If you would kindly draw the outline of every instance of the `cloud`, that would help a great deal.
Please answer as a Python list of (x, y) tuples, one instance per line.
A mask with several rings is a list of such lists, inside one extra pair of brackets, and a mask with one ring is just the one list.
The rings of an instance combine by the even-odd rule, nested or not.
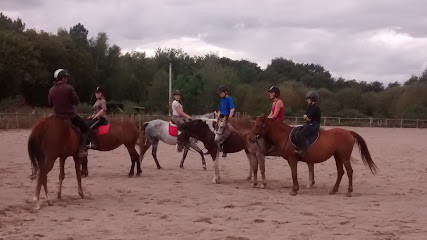
[(0, 2), (0, 8), (9, 17), (21, 17), (28, 27), (55, 33), (59, 27), (69, 28), (80, 22), (89, 30), (89, 36), (96, 37), (97, 32), (107, 32), (111, 44), (117, 44), (124, 50), (140, 50), (149, 53), (160, 47), (182, 48), (191, 55), (200, 55), (212, 52), (235, 59), (245, 59), (256, 62), (262, 67), (266, 67), (273, 57), (283, 57), (297, 62), (310, 63), (317, 63), (323, 66), (335, 76), (361, 81), (404, 82), (413, 74), (419, 75), (427, 66), (427, 41), (425, 3), (415, 0), (401, 1), (380, 0), (376, 1), (360, 0), (339, 1), (335, 0), (314, 1), (274, 0), (265, 1), (225, 0), (207, 0), (203, 1), (181, 0), (148, 1), (130, 0), (95, 0), (91, 1), (75, 0), (58, 1), (50, 0), (36, 0), (18, 1), (8, 0)]

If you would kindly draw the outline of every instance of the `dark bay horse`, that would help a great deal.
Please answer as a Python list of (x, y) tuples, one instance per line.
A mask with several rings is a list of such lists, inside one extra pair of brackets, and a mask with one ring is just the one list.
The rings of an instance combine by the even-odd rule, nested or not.
[[(250, 165), (248, 180), (251, 180), (252, 169), (254, 172), (254, 181), (253, 186), (257, 186), (257, 172), (254, 168), (258, 169), (258, 165), (254, 166), (256, 162), (264, 163), (264, 159), (265, 155), (274, 156), (279, 156), (276, 154), (267, 152), (271, 145), (270, 145), (262, 139), (258, 139), (256, 143), (251, 142), (249, 138), (253, 124), (247, 119), (231, 119), (229, 124), (233, 130), (229, 132), (227, 140), (224, 141), (222, 149), (228, 153), (235, 153), (244, 150), (248, 158)], [(202, 142), (214, 161), (214, 177), (212, 181), (214, 183), (219, 183), (220, 179), (219, 168), (219, 147), (215, 140), (215, 135), (211, 128), (202, 120), (194, 120), (183, 124), (179, 128), (182, 133), (178, 137), (178, 142), (185, 142), (187, 138), (192, 137)], [(262, 187), (266, 187), (265, 174), (265, 165), (260, 163), (261, 174), (263, 179)]]
[[(338, 173), (336, 182), (330, 194), (335, 194), (338, 190), (344, 172), (343, 165), (346, 169), (349, 180), (348, 190), (346, 196), (350, 197), (353, 190), (352, 179), (353, 171), (350, 160), (354, 144), (358, 144), (364, 164), (368, 166), (374, 175), (377, 171), (377, 167), (373, 161), (365, 141), (360, 135), (355, 132), (346, 130), (339, 128), (333, 128), (333, 129), (321, 131), (319, 138), (315, 144), (308, 149), (302, 160), (312, 165), (315, 163), (321, 163), (334, 156)], [(275, 145), (277, 149), (281, 152), (281, 156), (287, 160), (291, 169), (293, 182), (293, 188), (290, 195), (296, 195), (299, 188), (297, 176), (297, 166), (298, 158), (294, 152), (295, 148), (290, 142), (289, 138), (292, 128), (286, 124), (273, 120), (269, 119), (262, 115), (256, 119), (251, 140), (254, 141), (257, 135), (262, 136)], [(310, 175), (310, 179), (315, 177)]]
[[(128, 176), (131, 177), (134, 175), (134, 168), (136, 164), (137, 170), (136, 176), (140, 176), (142, 172), (141, 167), (141, 163), (139, 159), (140, 155), (138, 153), (135, 148), (137, 144), (140, 146), (140, 150), (144, 146), (145, 140), (144, 136), (140, 132), (136, 123), (135, 123), (130, 120), (125, 119), (123, 120), (110, 120), (110, 128), (107, 134), (96, 136), (96, 145), (97, 147), (93, 150), (104, 151), (110, 151), (115, 149), (122, 145), (126, 147), (130, 156), (132, 165), (131, 166)], [(82, 176), (84, 177), (88, 176), (87, 157), (82, 159)]]

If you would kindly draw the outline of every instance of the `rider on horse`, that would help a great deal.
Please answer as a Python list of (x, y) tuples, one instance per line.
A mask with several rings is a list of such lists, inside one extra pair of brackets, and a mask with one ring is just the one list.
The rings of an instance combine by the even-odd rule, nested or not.
[(299, 143), (299, 147), (294, 152), (301, 157), (302, 157), (307, 148), (309, 144), (307, 141), (307, 137), (318, 133), (320, 128), (321, 111), (317, 103), (318, 93), (314, 91), (309, 91), (305, 96), (308, 106), (306, 113), (303, 117), (306, 121), (306, 122), (300, 132), (300, 135), (302, 139)]
[(180, 125), (185, 122), (186, 119), (190, 120), (191, 118), (190, 116), (183, 111), (183, 109), (181, 101), (181, 94), (179, 90), (175, 90), (174, 95), (174, 100), (172, 103), (172, 117), (171, 119), (174, 124), (179, 125)]
[(54, 73), (54, 86), (51, 87), (49, 91), (48, 100), (49, 105), (53, 107), (54, 115), (62, 118), (69, 119), (73, 125), (77, 126), (80, 130), (81, 134), (79, 149), (79, 156), (82, 157), (87, 156), (87, 148), (86, 150), (85, 145), (88, 135), (88, 128), (85, 123), (85, 122), (81, 117), (77, 115), (74, 105), (76, 105), (79, 103), (79, 99), (74, 89), (71, 85), (67, 84), (67, 79), (69, 75), (64, 69), (57, 69)]
[(280, 89), (276, 86), (272, 86), (268, 91), (270, 99), (273, 101), (272, 106), (272, 108), (270, 114), (269, 113), (268, 118), (275, 119), (273, 120), (283, 121), (284, 117), (284, 106), (283, 101), (279, 98), (280, 94)]
[(89, 144), (86, 146), (91, 149), (97, 148), (96, 147), (96, 143), (95, 138), (96, 140), (95, 132), (92, 130), (101, 125), (107, 124), (107, 121), (105, 117), (106, 115), (107, 109), (104, 89), (100, 87), (97, 87), (95, 91), (96, 101), (93, 106), (94, 111), (93, 115), (89, 117), (89, 121), (87, 124), (90, 129), (89, 136)]
[[(217, 92), (221, 98), (220, 104), (219, 107), (219, 112), (217, 117), (218, 129), (225, 129), (219, 127), (219, 124), (227, 124), (228, 119), (234, 117), (235, 113), (235, 108), (234, 103), (232, 99), (228, 94), (228, 89), (226, 86), (222, 85), (218, 88)], [(226, 157), (226, 152), (223, 151), (223, 157)], [(221, 134), (223, 133), (218, 133)]]

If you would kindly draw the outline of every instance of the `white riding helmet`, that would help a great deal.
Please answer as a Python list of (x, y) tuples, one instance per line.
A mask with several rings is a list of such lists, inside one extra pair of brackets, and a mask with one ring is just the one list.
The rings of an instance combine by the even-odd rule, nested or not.
[(63, 77), (69, 76), (69, 75), (66, 70), (62, 69), (57, 69), (54, 73), (54, 79), (57, 80), (62, 80)]

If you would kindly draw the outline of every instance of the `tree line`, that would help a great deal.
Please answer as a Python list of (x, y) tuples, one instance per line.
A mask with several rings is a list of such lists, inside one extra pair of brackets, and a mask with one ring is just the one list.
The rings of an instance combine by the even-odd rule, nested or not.
[(26, 28), (21, 19), (11, 19), (0, 12), (0, 100), (5, 101), (21, 96), (27, 105), (43, 107), (47, 107), (47, 93), (53, 82), (53, 72), (59, 68), (66, 68), (71, 75), (70, 81), (77, 91), (81, 101), (89, 103), (93, 100), (93, 92), (97, 85), (106, 88), (108, 101), (144, 106), (149, 113), (167, 114), (168, 110), (168, 72), (169, 62), (173, 67), (173, 89), (179, 89), (183, 94), (183, 103), (185, 111), (194, 114), (205, 113), (216, 109), (220, 100), (216, 92), (217, 87), (222, 84), (227, 85), (236, 104), (237, 111), (253, 115), (268, 113), (271, 105), (266, 92), (271, 85), (277, 85), (281, 90), (286, 115), (301, 115), (307, 107), (303, 97), (307, 91), (314, 89), (318, 91), (320, 96), (319, 103), (324, 116), (361, 117), (365, 116), (384, 117), (427, 118), (427, 69), (419, 76), (413, 76), (403, 84), (391, 83), (386, 86), (377, 81), (371, 83), (334, 77), (323, 67), (317, 64), (295, 63), (291, 60), (281, 57), (272, 59), (266, 69), (262, 69), (255, 63), (245, 60), (234, 60), (214, 54), (207, 54), (203, 56), (191, 56), (181, 49), (157, 49), (154, 56), (149, 57), (143, 52), (122, 52), (120, 47), (109, 43), (107, 33), (101, 32), (95, 37), (88, 39), (89, 31), (80, 23), (68, 29), (60, 28), (56, 34)]

